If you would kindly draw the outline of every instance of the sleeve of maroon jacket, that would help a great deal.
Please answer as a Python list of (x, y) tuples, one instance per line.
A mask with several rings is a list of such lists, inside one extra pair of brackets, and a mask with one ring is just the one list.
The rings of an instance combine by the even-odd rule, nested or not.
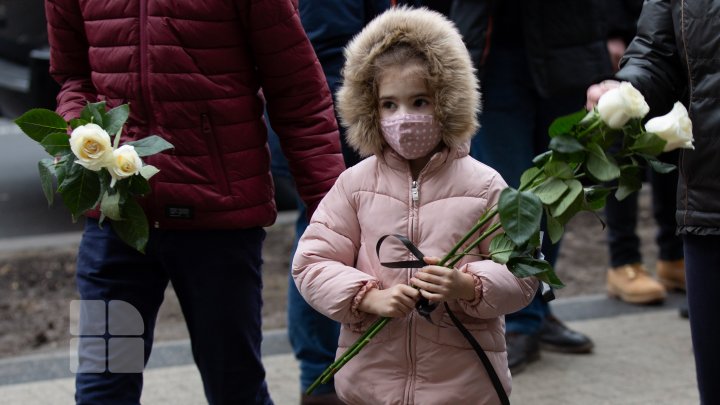
[(94, 102), (97, 98), (96, 91), (91, 81), (88, 57), (88, 45), (84, 28), (84, 23), (76, 0), (46, 0), (45, 4), (50, 52), (50, 73), (57, 82), (62, 86), (57, 98), (57, 112), (66, 119), (78, 117), (82, 109), (89, 101)]
[(345, 168), (341, 152), (339, 135), (332, 98), (320, 64), (303, 29), (296, 5), (289, 0), (247, 0), (242, 2), (246, 8), (246, 18), (250, 43), (260, 78), (272, 126), (278, 135), (299, 193), (308, 208), (308, 215), (311, 216), (320, 201), (334, 183), (337, 177)]

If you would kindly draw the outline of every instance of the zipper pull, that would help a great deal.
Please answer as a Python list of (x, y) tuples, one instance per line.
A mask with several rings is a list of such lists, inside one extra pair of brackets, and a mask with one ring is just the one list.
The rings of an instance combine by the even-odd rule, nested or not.
[(419, 199), (419, 193), (417, 181), (413, 181), (412, 183), (411, 192), (412, 200), (413, 202), (417, 202)]

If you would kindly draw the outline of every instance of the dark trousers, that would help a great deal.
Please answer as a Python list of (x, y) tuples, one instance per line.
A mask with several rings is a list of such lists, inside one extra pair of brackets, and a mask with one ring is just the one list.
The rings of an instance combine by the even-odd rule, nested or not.
[[(262, 228), (225, 231), (151, 231), (146, 254), (141, 254), (124, 244), (113, 232), (108, 222), (100, 229), (96, 220), (88, 219), (78, 253), (77, 285), (82, 300), (123, 301), (136, 309), (143, 325), (139, 337), (143, 339), (145, 364), (150, 355), (156, 318), (168, 282), (172, 282), (182, 308), (190, 335), (193, 355), (202, 377), (205, 394), (210, 404), (272, 404), (267, 389), (260, 351), (261, 339), (262, 280), (261, 276), (262, 248), (265, 232)], [(108, 369), (102, 372), (76, 374), (76, 400), (78, 404), (139, 404), (143, 382), (142, 372), (121, 373), (113, 372), (114, 358), (108, 354)], [(111, 312), (104, 337), (110, 349), (117, 329)], [(80, 369), (83, 370), (83, 347), (80, 343)], [(82, 326), (84, 316), (80, 316), (80, 330), (94, 330)]]
[[(647, 170), (647, 179), (651, 186), (652, 205), (653, 217), (659, 229), (655, 239), (659, 250), (659, 259), (669, 261), (679, 260), (683, 258), (683, 250), (682, 239), (676, 233), (676, 221), (675, 217), (678, 174), (676, 170), (666, 174), (661, 174), (651, 170)], [(636, 232), (636, 228), (638, 220), (638, 193), (634, 193), (620, 202), (612, 195), (608, 197), (605, 210), (608, 229), (608, 243), (611, 268), (641, 262), (640, 240)], [(659, 157), (661, 161), (677, 165), (678, 161), (678, 151), (661, 154)]]
[(720, 236), (709, 236), (683, 235), (688, 303), (691, 330), (697, 377), (701, 403), (707, 405), (720, 404), (720, 387), (718, 383), (720, 379), (720, 334), (720, 301), (718, 297), (717, 290), (720, 285)]

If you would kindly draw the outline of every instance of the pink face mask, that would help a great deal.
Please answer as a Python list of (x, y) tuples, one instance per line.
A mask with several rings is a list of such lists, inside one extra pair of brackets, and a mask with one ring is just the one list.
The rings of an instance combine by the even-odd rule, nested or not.
[(405, 114), (400, 116), (389, 119), (382, 119), (381, 124), (382, 132), (385, 139), (392, 148), (394, 150), (406, 159), (411, 160), (422, 157), (428, 154), (438, 145), (441, 140), (440, 126), (434, 119), (432, 115)]

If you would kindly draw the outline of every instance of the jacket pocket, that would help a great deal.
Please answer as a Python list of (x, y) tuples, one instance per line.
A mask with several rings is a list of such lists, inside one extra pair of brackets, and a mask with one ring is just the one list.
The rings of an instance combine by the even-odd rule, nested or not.
[(210, 120), (207, 114), (202, 114), (201, 117), (202, 133), (209, 151), (209, 157), (214, 173), (214, 182), (222, 195), (226, 196), (230, 195), (230, 188), (224, 164), (217, 140), (213, 131)]

